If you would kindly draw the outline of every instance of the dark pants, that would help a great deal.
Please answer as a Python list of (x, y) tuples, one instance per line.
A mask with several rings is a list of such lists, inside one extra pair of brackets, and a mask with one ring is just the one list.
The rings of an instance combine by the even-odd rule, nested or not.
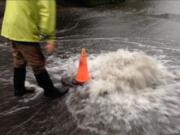
[(12, 41), (12, 52), (13, 58), (14, 68), (25, 68), (27, 64), (32, 67), (34, 74), (38, 74), (44, 72), (45, 70), (45, 59), (42, 53), (41, 47), (40, 47), (39, 43), (34, 43), (22, 42), (18, 42)]

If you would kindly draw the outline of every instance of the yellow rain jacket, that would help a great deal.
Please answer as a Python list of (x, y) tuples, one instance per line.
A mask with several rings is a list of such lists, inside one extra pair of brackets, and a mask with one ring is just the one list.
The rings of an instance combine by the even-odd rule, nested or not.
[(30, 42), (39, 42), (43, 39), (49, 41), (50, 41), (54, 40), (55, 36), (56, 8), (56, 4), (55, 0), (6, 0), (6, 5), (4, 17), (2, 27), (1, 35), (11, 40), (17, 41)]

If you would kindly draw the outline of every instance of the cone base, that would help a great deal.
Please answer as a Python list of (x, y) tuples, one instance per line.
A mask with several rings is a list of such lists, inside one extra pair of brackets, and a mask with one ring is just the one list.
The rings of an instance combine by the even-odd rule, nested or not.
[(61, 80), (62, 85), (64, 86), (71, 87), (75, 87), (79, 85), (82, 85), (86, 82), (80, 82), (75, 80), (77, 79), (70, 77), (63, 77)]
[(88, 81), (81, 81), (75, 80), (74, 84), (75, 83), (77, 85), (82, 85), (86, 83)]

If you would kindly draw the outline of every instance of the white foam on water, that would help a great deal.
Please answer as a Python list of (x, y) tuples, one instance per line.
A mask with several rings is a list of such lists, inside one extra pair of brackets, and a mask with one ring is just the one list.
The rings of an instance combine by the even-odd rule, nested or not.
[(5, 47), (7, 45), (0, 43), (0, 47)]
[(3, 112), (0, 113), (0, 116), (6, 116), (19, 112), (23, 110), (27, 110), (31, 108), (28, 106), (19, 107), (15, 106), (11, 108), (7, 111)]
[(7, 42), (3, 43), (0, 43), (1, 52), (2, 51), (7, 51), (5, 50), (10, 47), (9, 46), (8, 44), (10, 43)]
[[(175, 80), (176, 76), (168, 71), (160, 62), (141, 52), (131, 52), (124, 50), (117, 50), (119, 51), (101, 54), (96, 57), (92, 56), (88, 57), (88, 62), (91, 79), (87, 84), (71, 91), (66, 101), (68, 108), (77, 122), (79, 128), (86, 129), (104, 135), (151, 135), (168, 134), (172, 135), (180, 133), (180, 95), (180, 84)], [(66, 68), (67, 75), (74, 75), (74, 66), (71, 68)], [(76, 60), (73, 62), (77, 64), (70, 64), (73, 65), (79, 64)]]
[(34, 93), (29, 95), (25, 95), (25, 97), (19, 100), (19, 102), (26, 103), (30, 102), (36, 99), (42, 95), (43, 91), (43, 89), (38, 86), (35, 84), (34, 84), (27, 80), (25, 83), (25, 86), (30, 88), (34, 88), (35, 90), (35, 92)]
[(75, 23), (75, 25), (69, 28), (68, 28), (61, 30), (57, 31), (56, 34), (58, 34), (71, 31), (75, 29), (79, 26), (79, 23)]
[[(90, 76), (91, 77), (89, 82), (83, 86), (80, 86), (76, 88), (72, 88), (69, 92), (66, 102), (68, 109), (76, 121), (79, 128), (91, 131), (101, 135), (163, 135), (167, 134), (171, 135), (180, 134), (180, 86), (178, 80), (180, 77), (180, 73), (177, 69), (175, 74), (168, 71), (164, 65), (161, 63), (169, 57), (164, 56), (163, 51), (158, 57), (159, 61), (141, 52), (136, 52), (138, 51), (131, 52), (127, 50), (119, 50), (115, 52), (104, 52), (101, 54), (88, 56), (88, 61)], [(56, 56), (49, 57), (47, 61), (49, 63), (47, 68), (55, 84), (59, 87), (60, 81), (62, 76), (75, 76), (79, 62), (79, 55), (74, 55), (68, 59), (62, 59)], [(30, 82), (28, 86), (32, 85)], [(36, 85), (32, 87), (37, 87)]]
[(67, 76), (74, 76), (76, 72), (77, 69), (79, 56), (75, 55), (74, 55), (71, 57), (67, 60), (68, 59), (63, 59), (52, 56), (53, 57), (49, 57), (47, 61), (51, 61), (51, 64), (49, 64), (49, 67), (47, 67), (48, 72), (50, 73), (52, 77), (58, 79), (55, 81), (60, 81), (62, 77), (62, 76), (66, 75)]

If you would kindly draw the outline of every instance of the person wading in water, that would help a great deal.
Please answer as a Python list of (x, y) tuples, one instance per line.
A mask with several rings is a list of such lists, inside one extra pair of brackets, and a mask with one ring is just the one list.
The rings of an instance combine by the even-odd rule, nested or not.
[(42, 53), (40, 45), (40, 41), (45, 43), (44, 47), (47, 54), (52, 54), (55, 49), (55, 36), (56, 14), (56, 0), (6, 0), (6, 5), (4, 17), (2, 27), (1, 36), (2, 36), (10, 40), (12, 44), (12, 51), (14, 67), (14, 80), (13, 78), (14, 86), (14, 95), (20, 97), (27, 93), (32, 93), (35, 91), (25, 88), (26, 68), (27, 64), (31, 66), (34, 74), (37, 81), (38, 85), (44, 89), (44, 95), (48, 97), (54, 98), (64, 94), (69, 90), (67, 89), (63, 89), (59, 90), (55, 88), (53, 84), (45, 67), (45, 58)]

